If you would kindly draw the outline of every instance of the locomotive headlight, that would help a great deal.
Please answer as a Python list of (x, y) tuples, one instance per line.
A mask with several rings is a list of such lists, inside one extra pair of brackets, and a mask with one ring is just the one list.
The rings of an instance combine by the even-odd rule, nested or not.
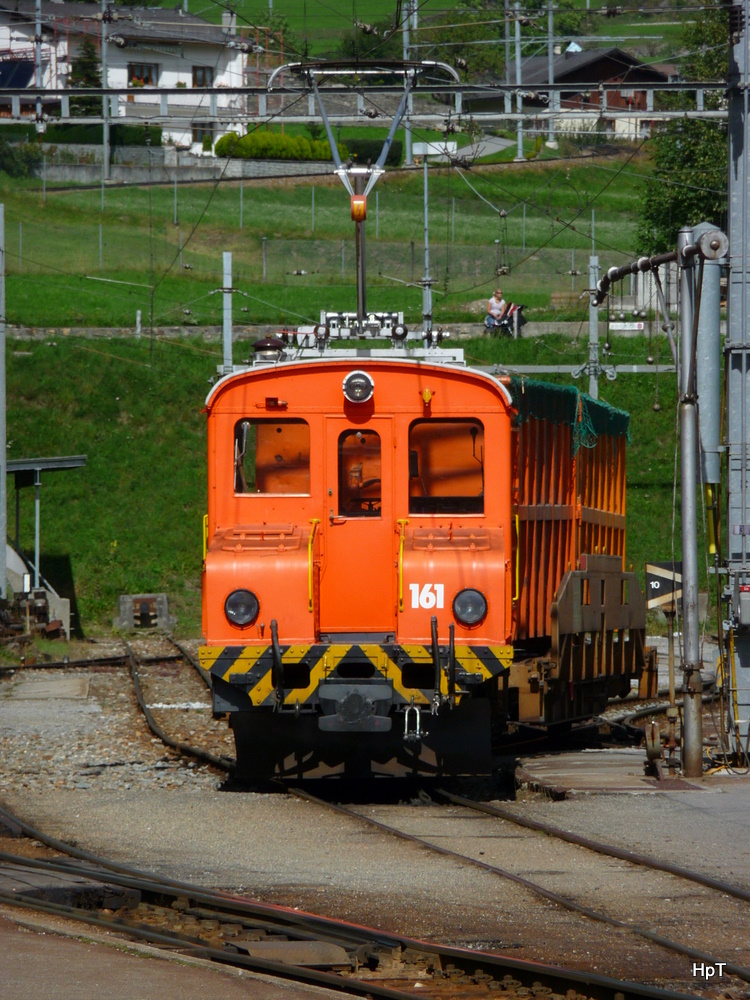
[(224, 607), (227, 620), (232, 624), (240, 627), (244, 627), (253, 623), (259, 614), (259, 602), (255, 594), (245, 589), (234, 590), (226, 599)]
[(351, 402), (356, 403), (368, 402), (372, 398), (374, 391), (374, 381), (366, 372), (360, 371), (355, 371), (348, 374), (345, 378), (343, 384), (343, 392), (346, 399)]
[(460, 591), (453, 600), (453, 613), (458, 622), (467, 627), (480, 623), (486, 616), (488, 607), (486, 598), (478, 589), (468, 588)]

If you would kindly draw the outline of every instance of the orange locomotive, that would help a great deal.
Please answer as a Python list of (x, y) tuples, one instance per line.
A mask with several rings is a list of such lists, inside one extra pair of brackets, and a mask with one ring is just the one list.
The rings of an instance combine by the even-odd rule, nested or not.
[(628, 416), (582, 396), (576, 390), (513, 380), (465, 367), (461, 352), (440, 350), (432, 333), (423, 350), (407, 350), (403, 326), (392, 325), (393, 347), (380, 350), (333, 350), (326, 327), (257, 344), (255, 362), (219, 380), (208, 396), (208, 512), (205, 524), (202, 663), (212, 676), (215, 713), (230, 713), (240, 773), (256, 778), (309, 772), (474, 773), (490, 771), (492, 738), (514, 721), (541, 724), (569, 720), (600, 709), (610, 694), (625, 693), (637, 678), (644, 693), (655, 684), (656, 673), (644, 647), (645, 607), (636, 579), (624, 571), (624, 455)]

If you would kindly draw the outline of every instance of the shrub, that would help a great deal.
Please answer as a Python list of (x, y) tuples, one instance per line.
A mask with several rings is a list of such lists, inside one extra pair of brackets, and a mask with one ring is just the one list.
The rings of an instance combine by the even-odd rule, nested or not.
[[(383, 147), (383, 140), (379, 139), (353, 138), (348, 140), (348, 150), (350, 155), (363, 165), (369, 162), (375, 163), (380, 155)], [(393, 140), (386, 159), (386, 165), (398, 166), (401, 162), (403, 147), (402, 140)]]
[[(63, 144), (81, 144), (102, 145), (102, 125), (85, 125), (51, 124), (45, 134), (45, 142)], [(162, 128), (136, 125), (113, 124), (110, 128), (110, 143), (111, 147), (120, 146), (144, 146), (148, 144), (146, 140), (150, 137), (150, 144), (155, 147), (161, 146), (162, 140)]]
[[(215, 145), (216, 156), (235, 158), (260, 159), (307, 160), (331, 160), (332, 156), (328, 143), (320, 140), (311, 141), (303, 136), (289, 136), (266, 131), (253, 131), (241, 137), (235, 132), (228, 133), (220, 138)], [(343, 160), (349, 155), (346, 147), (339, 145), (339, 154)]]
[(13, 145), (0, 138), (0, 170), (12, 177), (22, 177), (29, 176), (34, 168), (41, 162), (42, 155), (37, 144), (24, 143), (17, 145)]

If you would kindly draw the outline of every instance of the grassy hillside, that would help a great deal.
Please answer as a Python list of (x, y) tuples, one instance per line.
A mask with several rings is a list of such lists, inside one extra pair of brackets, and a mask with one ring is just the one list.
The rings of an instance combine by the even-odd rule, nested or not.
[[(347, 194), (338, 180), (226, 183), (184, 186), (136, 187), (96, 189), (42, 190), (41, 181), (11, 181), (0, 174), (0, 199), (4, 202), (8, 323), (35, 326), (134, 326), (138, 309), (144, 325), (208, 324), (221, 322), (222, 251), (232, 251), (236, 320), (248, 323), (316, 322), (321, 308), (352, 309), (356, 304), (354, 233)], [(468, 318), (471, 303), (491, 293), (497, 265), (509, 268), (506, 289), (532, 309), (548, 310), (552, 291), (582, 292), (587, 284), (587, 257), (594, 243), (604, 267), (621, 264), (633, 250), (638, 206), (650, 166), (631, 149), (613, 157), (475, 168), (460, 173), (447, 167), (431, 167), (428, 180), (430, 271), (435, 283), (435, 318), (439, 322)], [(388, 173), (369, 196), (367, 229), (368, 283), (375, 308), (399, 308), (418, 318), (421, 308), (421, 289), (404, 287), (402, 280), (419, 280), (424, 272), (424, 195), (422, 171)], [(587, 316), (583, 300), (572, 318)]]
[[(167, 590), (183, 635), (200, 632), (201, 519), (205, 510), (205, 425), (201, 410), (222, 346), (201, 336), (166, 338), (160, 327), (221, 324), (222, 251), (232, 250), (235, 324), (316, 322), (321, 308), (354, 309), (356, 302), (353, 236), (347, 195), (338, 181), (192, 185), (174, 187), (110, 189), (97, 189), (42, 190), (40, 182), (0, 180), (0, 199), (4, 203), (7, 282), (9, 457), (87, 454), (85, 469), (45, 475), (42, 487), (42, 546), (45, 573), (61, 588), (70, 563), (82, 630), (89, 635), (109, 628), (121, 593)], [(526, 303), (533, 318), (565, 316), (581, 323), (577, 340), (466, 341), (467, 355), (478, 362), (582, 364), (588, 357), (585, 295), (564, 314), (549, 309), (554, 291), (580, 296), (587, 286), (588, 257), (593, 243), (605, 269), (631, 256), (640, 193), (649, 175), (648, 163), (627, 149), (617, 157), (477, 168), (463, 172), (429, 169), (430, 263), (438, 324), (468, 318), (495, 285), (498, 264), (511, 270), (500, 279), (507, 297)], [(602, 398), (632, 412), (632, 438), (629, 462), (629, 558), (640, 573), (644, 562), (671, 558), (675, 409), (674, 378), (624, 376), (599, 384)], [(367, 227), (368, 304), (371, 309), (403, 309), (410, 326), (419, 322), (422, 292), (407, 282), (424, 274), (424, 209), (422, 173), (388, 173), (370, 196)], [(654, 332), (654, 346), (642, 340), (614, 340), (614, 362), (644, 363), (649, 353), (667, 359), (662, 333)], [(143, 337), (87, 339), (70, 334), (70, 327), (135, 327), (136, 310), (142, 311)], [(34, 551), (33, 494), (22, 493), (20, 543), (25, 552)], [(13, 324), (57, 329), (40, 340), (13, 340)], [(234, 360), (248, 356), (240, 344)]]
[[(37, 341), (8, 341), (8, 457), (87, 454), (85, 469), (45, 474), (42, 486), (42, 533), (43, 568), (57, 585), (65, 588), (64, 569), (70, 563), (82, 632), (90, 636), (110, 629), (120, 594), (167, 590), (182, 635), (200, 635), (201, 520), (205, 510), (205, 418), (201, 412), (209, 380), (221, 359), (221, 344), (202, 340), (92, 339), (59, 336)], [(630, 410), (632, 443), (629, 450), (628, 559), (641, 574), (644, 561), (671, 559), (675, 394), (674, 377), (661, 376), (658, 387), (659, 412), (654, 411), (655, 378), (623, 375), (613, 382), (602, 380), (600, 394), (607, 401)], [(463, 343), (469, 358), (478, 362), (529, 363), (579, 363), (587, 359), (587, 343), (559, 338), (511, 343), (477, 339)], [(614, 340), (613, 361), (643, 364), (650, 348), (645, 340)], [(21, 547), (33, 553), (34, 535), (33, 490), (25, 490), (21, 498)], [(247, 356), (242, 346), (236, 347), (235, 359)], [(9, 524), (13, 533), (13, 509), (11, 497)], [(679, 520), (676, 547), (679, 553)]]

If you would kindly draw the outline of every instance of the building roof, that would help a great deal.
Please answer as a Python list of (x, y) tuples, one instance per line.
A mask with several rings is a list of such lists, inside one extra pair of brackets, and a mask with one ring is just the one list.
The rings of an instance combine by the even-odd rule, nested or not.
[[(643, 83), (667, 82), (668, 76), (658, 68), (642, 63), (619, 48), (612, 47), (605, 49), (590, 49), (578, 52), (565, 52), (555, 57), (553, 62), (554, 82), (562, 84), (567, 82), (593, 84), (624, 78), (622, 82)], [(546, 55), (530, 57), (522, 62), (522, 81), (524, 86), (541, 86), (549, 82), (548, 59)]]
[[(109, 23), (109, 36), (119, 35), (127, 42), (149, 41), (163, 44), (194, 43), (224, 44), (233, 37), (232, 33), (222, 26), (210, 23), (202, 18), (184, 12), (181, 6), (171, 9), (159, 7), (142, 8), (119, 5), (110, 9), (117, 19)], [(90, 33), (98, 27), (101, 16), (101, 4), (85, 2), (66, 3), (61, 0), (41, 0), (41, 14), (43, 33), (61, 29), (77, 33)], [(5, 14), (16, 20), (34, 24), (36, 15), (36, 0), (0, 0), (0, 15)]]

